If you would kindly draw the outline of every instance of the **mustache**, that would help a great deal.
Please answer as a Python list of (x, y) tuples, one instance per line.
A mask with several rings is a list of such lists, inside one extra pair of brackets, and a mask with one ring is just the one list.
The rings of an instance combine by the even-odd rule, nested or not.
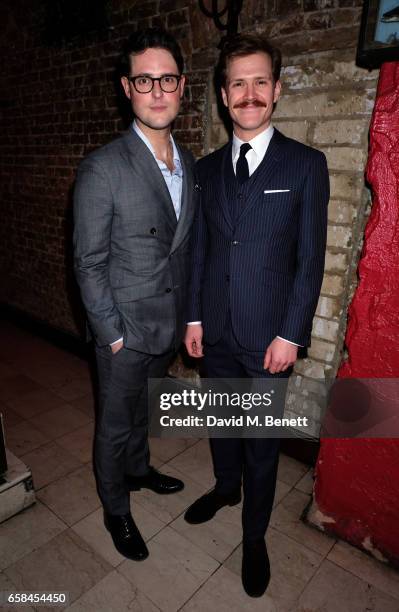
[(266, 107), (266, 104), (262, 101), (255, 98), (253, 99), (246, 99), (234, 105), (234, 108), (245, 108), (250, 105), (252, 106), (259, 107)]

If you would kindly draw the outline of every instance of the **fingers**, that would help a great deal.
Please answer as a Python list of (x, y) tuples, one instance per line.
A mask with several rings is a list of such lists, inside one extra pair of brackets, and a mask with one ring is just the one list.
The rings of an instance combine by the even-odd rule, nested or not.
[(202, 326), (188, 326), (187, 329), (185, 338), (184, 343), (186, 347), (188, 353), (190, 357), (199, 358), (203, 356), (202, 335)]
[(111, 345), (111, 349), (113, 354), (115, 355), (123, 346), (123, 340), (121, 340)]
[(272, 361), (270, 366), (269, 368), (269, 372), (273, 374), (285, 371), (291, 366), (293, 365), (293, 362), (283, 361), (284, 362), (278, 361)]
[(185, 341), (185, 345), (188, 353), (190, 357), (199, 358), (203, 356), (203, 353), (201, 341), (198, 339), (192, 338), (188, 341)]
[(268, 369), (271, 374), (274, 374), (286, 371), (289, 368), (294, 365), (297, 355), (297, 346), (290, 344), (283, 340), (276, 338), (269, 346), (266, 351), (264, 362), (264, 369)]

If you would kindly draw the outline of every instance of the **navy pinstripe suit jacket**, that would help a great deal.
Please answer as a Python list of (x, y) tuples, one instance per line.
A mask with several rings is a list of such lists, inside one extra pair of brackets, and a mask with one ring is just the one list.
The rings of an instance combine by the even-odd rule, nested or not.
[(234, 331), (238, 341), (247, 350), (263, 352), (276, 335), (304, 346), (309, 346), (312, 323), (323, 278), (329, 193), (329, 178), (325, 156), (320, 152), (286, 137), (275, 129), (265, 157), (252, 177), (251, 189), (245, 201), (241, 201), (238, 217), (232, 218), (225, 177), (229, 175), (227, 164), (232, 164), (231, 143), (197, 162), (197, 174), (201, 200), (193, 229), (193, 256), (188, 321), (202, 320), (205, 342), (215, 344), (221, 337), (229, 310)]

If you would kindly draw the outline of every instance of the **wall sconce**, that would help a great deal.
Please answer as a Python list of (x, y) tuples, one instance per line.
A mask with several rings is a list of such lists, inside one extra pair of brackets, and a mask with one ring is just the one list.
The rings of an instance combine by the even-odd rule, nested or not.
[(222, 37), (218, 47), (222, 47), (225, 39), (237, 33), (238, 29), (238, 18), (243, 5), (243, 0), (224, 0), (224, 8), (219, 9), (219, 0), (208, 0), (208, 4), (210, 4), (212, 8), (205, 7), (205, 0), (199, 0), (199, 5), (200, 9), (208, 18), (212, 18), (216, 27), (222, 31), (226, 31), (226, 34)]

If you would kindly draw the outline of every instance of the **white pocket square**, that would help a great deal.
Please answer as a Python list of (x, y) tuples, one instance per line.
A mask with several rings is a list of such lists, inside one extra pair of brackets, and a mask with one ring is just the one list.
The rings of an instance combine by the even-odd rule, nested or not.
[(273, 190), (264, 190), (264, 194), (279, 193), (286, 192), (290, 192), (290, 189), (275, 189)]

